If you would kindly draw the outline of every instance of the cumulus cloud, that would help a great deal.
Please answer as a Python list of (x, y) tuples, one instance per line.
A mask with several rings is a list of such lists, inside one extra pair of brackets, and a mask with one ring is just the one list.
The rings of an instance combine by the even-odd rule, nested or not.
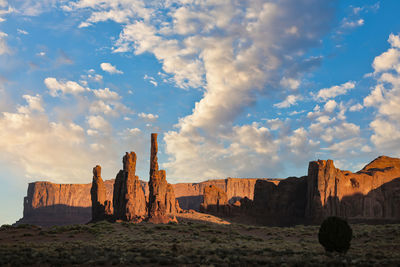
[(109, 63), (101, 63), (100, 66), (102, 70), (111, 74), (123, 74), (123, 72), (119, 70), (114, 66)]
[(286, 77), (282, 77), (284, 78), (280, 81), (280, 84), (284, 87), (294, 90), (298, 88), (300, 85), (300, 81), (296, 79)]
[(363, 105), (360, 104), (360, 103), (356, 103), (358, 104), (352, 105), (349, 109), (349, 111), (355, 112), (356, 111), (361, 111), (359, 110), (363, 109)]
[[(305, 1), (229, 1), (222, 3), (197, 1), (152, 3), (139, 1), (104, 1), (100, 3), (80, 0), (66, 5), (66, 10), (72, 11), (83, 9), (89, 11), (89, 17), (83, 22), (87, 25), (106, 20), (112, 20), (122, 24), (123, 29), (113, 49), (114, 53), (131, 51), (135, 54), (152, 53), (162, 65), (163, 72), (170, 75), (176, 86), (186, 89), (201, 87), (204, 92), (203, 98), (195, 104), (191, 114), (178, 120), (176, 129), (165, 134), (164, 139), (169, 157), (167, 165), (169, 174), (175, 178), (200, 179), (230, 175), (261, 175), (279, 165), (278, 153), (280, 142), (275, 140), (269, 130), (261, 125), (236, 125), (235, 120), (245, 108), (254, 104), (260, 93), (272, 92), (285, 85), (291, 89), (298, 89), (301, 72), (301, 68), (291, 68), (289, 75), (281, 70), (309, 61), (305, 56), (307, 49), (319, 44), (322, 37), (328, 30), (333, 13), (332, 6), (326, 1), (309, 0)], [(293, 150), (304, 143), (310, 145), (309, 141), (299, 142), (292, 140)], [(303, 140), (307, 137), (299, 130), (294, 135)], [(113, 14), (120, 14), (118, 18)], [(244, 141), (251, 140), (255, 143)]]
[[(86, 177), (90, 175), (90, 171), (85, 171), (95, 163), (90, 159), (94, 157), (88, 153), (83, 146), (84, 138), (84, 130), (78, 125), (71, 122), (67, 123), (49, 121), (48, 117), (42, 113), (38, 114), (33, 114), (19, 110), (21, 111), (13, 113), (6, 112), (0, 113), (0, 134), (2, 137), (0, 140), (0, 160), (7, 162), (25, 170), (27, 175), (41, 179), (51, 179), (52, 181), (65, 182), (65, 178), (69, 178), (71, 182), (74, 181), (87, 181)], [(32, 102), (32, 98), (25, 97), (32, 109), (42, 109)]]
[(324, 106), (324, 110), (328, 112), (329, 113), (333, 112), (337, 106), (337, 105), (336, 101), (332, 100), (329, 100)]
[(24, 113), (25, 114), (30, 113), (33, 111), (37, 111), (42, 112), (44, 111), (43, 104), (41, 96), (37, 94), (38, 95), (33, 96), (29, 95), (23, 95), (23, 97), (26, 101), (28, 105), (26, 106), (21, 106), (18, 108), (18, 112), (20, 113)]
[(87, 117), (87, 122), (89, 126), (93, 129), (99, 130), (106, 131), (110, 129), (110, 125), (102, 116), (98, 115), (92, 115)]
[(289, 95), (284, 101), (273, 105), (278, 108), (286, 108), (297, 104), (298, 101), (302, 99), (302, 96), (300, 95)]
[(337, 96), (346, 94), (348, 91), (354, 88), (355, 88), (355, 82), (350, 81), (343, 84), (330, 87), (331, 88), (326, 88), (319, 90), (319, 91), (315, 97), (318, 100), (325, 101), (328, 99), (337, 97)]
[(372, 65), (377, 83), (368, 96), (364, 98), (364, 106), (377, 109), (376, 116), (370, 124), (370, 126), (373, 131), (371, 138), (372, 143), (379, 149), (384, 149), (387, 151), (391, 151), (397, 154), (400, 149), (400, 109), (398, 108), (400, 105), (400, 49), (398, 41), (400, 39), (399, 35), (390, 34), (388, 41), (391, 45), (389, 49), (374, 59)]
[(388, 41), (391, 45), (392, 47), (397, 48), (399, 49), (400, 47), (400, 36), (398, 35), (394, 35), (392, 32), (389, 37)]
[(159, 116), (155, 114), (147, 113), (142, 113), (144, 112), (140, 113), (139, 112), (138, 116), (143, 119), (151, 121), (155, 121)]
[(120, 97), (117, 92), (112, 91), (108, 88), (103, 89), (93, 90), (94, 95), (99, 98), (104, 99), (116, 100), (120, 99)]
[(88, 90), (77, 83), (73, 81), (67, 81), (65, 82), (61, 81), (57, 81), (57, 79), (52, 77), (49, 77), (44, 80), (45, 85), (48, 89), (51, 96), (55, 97), (59, 95), (60, 91), (62, 95), (67, 94), (71, 94), (76, 95), (83, 92)]

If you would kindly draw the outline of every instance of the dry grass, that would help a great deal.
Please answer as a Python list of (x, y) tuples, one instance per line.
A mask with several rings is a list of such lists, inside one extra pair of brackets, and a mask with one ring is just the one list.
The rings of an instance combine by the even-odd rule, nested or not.
[(34, 226), (24, 225), (17, 227), (4, 226), (0, 228), (0, 265), (73, 265), (77, 264), (92, 265), (124, 265), (128, 264), (149, 265), (210, 265), (221, 266), (266, 265), (329, 265), (333, 266), (340, 265), (400, 265), (400, 225), (352, 225), (354, 235), (351, 247), (346, 255), (326, 254), (317, 239), (318, 226), (300, 226), (283, 228), (273, 227), (263, 227), (235, 224), (227, 225), (184, 221), (178, 224), (156, 225), (145, 223), (137, 224), (100, 222), (95, 224), (58, 227), (43, 229)]

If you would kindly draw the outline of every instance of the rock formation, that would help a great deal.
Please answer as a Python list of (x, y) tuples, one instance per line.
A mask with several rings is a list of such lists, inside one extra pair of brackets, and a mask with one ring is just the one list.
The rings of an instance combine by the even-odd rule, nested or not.
[[(92, 205), (90, 192), (92, 184), (56, 184), (49, 182), (33, 182), (28, 185), (27, 195), (24, 199), (24, 203), (23, 218), (18, 221), (19, 224), (32, 224), (42, 226), (64, 225), (73, 224), (79, 224), (86, 223), (91, 220), (92, 216), (91, 205)], [(112, 191), (114, 180), (104, 181), (106, 189), (106, 199), (112, 199)]]
[[(152, 197), (155, 208), (160, 206), (154, 199), (164, 204), (166, 213), (173, 213), (172, 202), (173, 204), (172, 189), (174, 190), (175, 198), (183, 209), (198, 209), (203, 200), (204, 188), (213, 185), (225, 191), (229, 203), (233, 204), (240, 199), (240, 207), (235, 207), (245, 214), (258, 218), (257, 222), (269, 224), (289, 224), (314, 222), (319, 223), (325, 216), (334, 215), (346, 217), (351, 221), (381, 221), (400, 222), (400, 159), (381, 156), (356, 173), (336, 169), (332, 161), (325, 161), (321, 160), (310, 162), (308, 176), (302, 178), (274, 179), (250, 179), (230, 178), (222, 180), (214, 180), (198, 183), (182, 183), (173, 185), (170, 189), (166, 183), (164, 196)], [(24, 200), (24, 217), (17, 223), (28, 223), (46, 226), (79, 223), (85, 223), (91, 220), (91, 201), (90, 194), (91, 184), (80, 185), (76, 184), (55, 184), (48, 182), (36, 182), (29, 184), (27, 196)], [(104, 182), (106, 190), (106, 200), (112, 200), (114, 180), (108, 180)], [(139, 181), (140, 187), (136, 186), (139, 193), (144, 191), (148, 196), (150, 190), (147, 182)], [(153, 186), (152, 194), (163, 191)], [(116, 182), (115, 190), (119, 191), (121, 186)], [(125, 176), (119, 173), (120, 181)]]
[(201, 212), (220, 213), (227, 215), (229, 212), (228, 200), (227, 195), (222, 189), (213, 185), (211, 185), (204, 188), (203, 202), (200, 207)]
[(305, 216), (314, 223), (320, 223), (326, 216), (339, 216), (357, 220), (400, 220), (400, 159), (381, 156), (376, 159), (356, 173), (340, 170), (335, 167), (332, 160), (321, 160), (310, 162), (308, 171), (307, 184), (307, 203), (305, 212)]
[(174, 189), (172, 185), (171, 184), (167, 184), (167, 188), (165, 196), (165, 201), (166, 213), (169, 214), (175, 214), (181, 212), (182, 210), (179, 205), (179, 203), (177, 199), (175, 197)]
[[(148, 221), (156, 223), (166, 223), (170, 221), (167, 215), (167, 194), (168, 184), (166, 180), (166, 174), (165, 170), (159, 170), (157, 154), (158, 151), (157, 134), (152, 132), (151, 136), (150, 167), (149, 193), (148, 214)], [(171, 200), (176, 198), (171, 196), (172, 191), (170, 190), (168, 197)], [(168, 210), (174, 210), (175, 212), (175, 207), (170, 206)], [(175, 200), (172, 204), (169, 200), (168, 204), (175, 206)]]
[(97, 165), (97, 166), (93, 168), (93, 177), (92, 186), (90, 191), (91, 195), (92, 207), (92, 220), (93, 222), (107, 219), (111, 218), (113, 213), (110, 201), (106, 199), (106, 188), (103, 181), (101, 177), (101, 166)]
[(146, 213), (146, 201), (143, 189), (139, 180), (138, 176), (135, 175), (136, 165), (136, 155), (134, 152), (127, 153), (123, 158), (123, 170), (120, 170), (116, 177), (114, 187), (113, 199), (114, 213), (115, 220), (134, 221), (142, 221)]
[(304, 213), (306, 202), (307, 185), (306, 177), (298, 178), (294, 177), (289, 178), (278, 181), (274, 181), (258, 180), (255, 185), (254, 194), (254, 199), (252, 205), (244, 200), (242, 203), (242, 209), (247, 209), (250, 213), (255, 218), (258, 223), (272, 225), (289, 225), (294, 223), (292, 222), (301, 223), (304, 221)]

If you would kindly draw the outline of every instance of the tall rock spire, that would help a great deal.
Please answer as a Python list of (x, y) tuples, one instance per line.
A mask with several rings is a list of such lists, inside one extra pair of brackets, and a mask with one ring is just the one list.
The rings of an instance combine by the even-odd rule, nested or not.
[[(150, 163), (150, 167), (149, 194), (148, 217), (149, 222), (160, 223), (167, 223), (171, 220), (165, 215), (171, 211), (176, 209), (169, 207), (169, 211), (167, 211), (167, 200), (176, 199), (169, 194), (167, 194), (168, 188), (168, 184), (166, 178), (166, 174), (165, 170), (159, 170), (157, 154), (158, 150), (157, 137), (157, 133), (152, 133), (151, 136)], [(170, 189), (168, 193), (171, 193)]]
[(140, 183), (138, 176), (135, 175), (136, 165), (136, 160), (137, 158), (135, 152), (126, 153), (123, 159), (123, 169), (117, 175), (114, 186), (113, 198), (114, 214), (116, 220), (133, 221), (141, 221), (146, 214), (146, 201), (143, 189)]
[(93, 169), (93, 177), (91, 190), (92, 210), (92, 221), (98, 221), (103, 220), (109, 218), (112, 214), (112, 210), (110, 201), (106, 200), (106, 189), (103, 181), (101, 177), (101, 165), (96, 165)]

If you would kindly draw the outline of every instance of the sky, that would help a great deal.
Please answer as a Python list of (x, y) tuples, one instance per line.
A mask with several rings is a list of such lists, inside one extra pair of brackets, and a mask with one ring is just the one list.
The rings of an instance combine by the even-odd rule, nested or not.
[(168, 182), (199, 182), (207, 179), (233, 177), (261, 177), (270, 178), (306, 175), (309, 161), (320, 159), (333, 159), (337, 168), (357, 171), (379, 155), (400, 157), (400, 21), (398, 17), (400, 1), (312, 0), (166, 0), (162, 1), (128, 0), (12, 0), (0, 0), (0, 224), (14, 222), (22, 217), (23, 200), (29, 182), (46, 180), (57, 183), (91, 183), (92, 169), (96, 164), (101, 164), (103, 179), (112, 179), (122, 167), (122, 157), (126, 151), (135, 151), (138, 157), (137, 170), (140, 179), (148, 180), (150, 142), (150, 133), (157, 131), (159, 143), (159, 164), (166, 170)]

